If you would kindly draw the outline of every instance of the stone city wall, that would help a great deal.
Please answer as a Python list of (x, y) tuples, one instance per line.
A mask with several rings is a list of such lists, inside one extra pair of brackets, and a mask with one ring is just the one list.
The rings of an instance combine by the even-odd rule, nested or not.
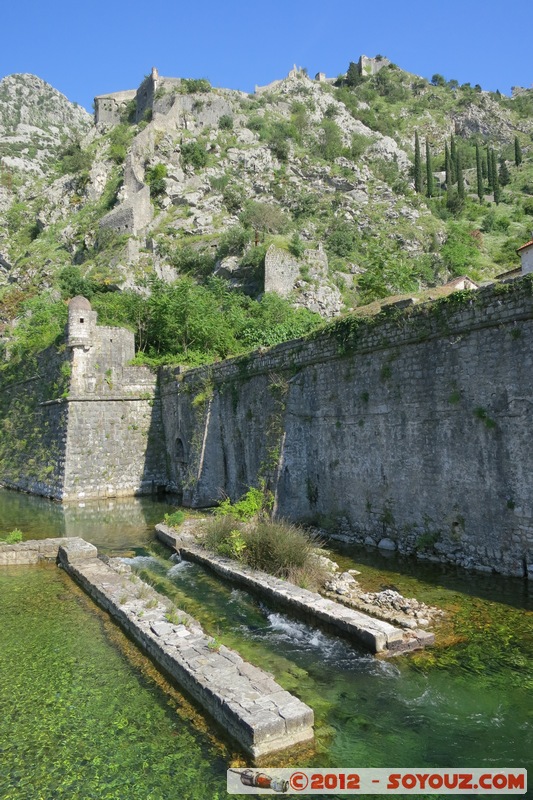
[[(0, 485), (54, 498), (60, 497), (63, 483), (68, 409), (64, 397), (69, 383), (70, 369), (69, 353), (51, 347), (41, 353), (33, 363), (26, 362), (18, 364), (12, 362), (0, 381)], [(53, 398), (60, 398), (52, 403), (48, 402)]]
[(213, 504), (226, 494), (236, 499), (250, 486), (262, 483), (273, 492), (276, 514), (297, 521), (311, 521), (349, 540), (417, 553), (423, 557), (521, 576), (533, 571), (533, 510), (530, 487), (533, 458), (531, 431), (533, 375), (533, 307), (531, 279), (512, 282), (474, 292), (459, 292), (439, 302), (359, 323), (348, 316), (314, 339), (286, 343), (263, 353), (181, 373), (169, 368), (163, 370), (160, 383), (171, 485), (182, 495), (184, 503), (199, 507)]
[(69, 303), (69, 320), (65, 345), (45, 351), (36, 362), (34, 376), (0, 386), (0, 422), (5, 433), (0, 440), (0, 485), (62, 500), (126, 496), (149, 493), (166, 485), (166, 465), (160, 404), (156, 376), (144, 367), (132, 367), (127, 364), (134, 356), (134, 334), (122, 329), (96, 325), (96, 315), (85, 298), (76, 298)]

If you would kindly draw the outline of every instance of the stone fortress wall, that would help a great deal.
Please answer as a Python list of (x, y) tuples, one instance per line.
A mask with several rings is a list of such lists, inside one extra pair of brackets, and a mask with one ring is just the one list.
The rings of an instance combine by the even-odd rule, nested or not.
[[(127, 330), (97, 325), (97, 316), (85, 298), (77, 297), (70, 301), (65, 347), (59, 355), (53, 348), (43, 354), (35, 379), (4, 388), (3, 416), (8, 422), (24, 397), (24, 440), (20, 436), (6, 437), (0, 463), (0, 482), (6, 486), (65, 501), (144, 494), (166, 485), (166, 462), (161, 457), (164, 447), (160, 406), (155, 376), (146, 368), (127, 366), (134, 355), (134, 334)], [(69, 374), (64, 396), (49, 398), (47, 387), (57, 387), (57, 376)]]
[[(135, 105), (132, 120), (135, 124), (147, 118), (155, 118), (157, 114), (166, 116), (174, 107), (174, 113), (185, 113), (189, 110), (188, 105), (195, 101), (193, 99), (178, 95), (174, 90), (179, 88), (182, 79), (160, 76), (156, 67), (152, 67), (151, 73), (145, 77), (137, 89), (122, 91), (100, 95), (94, 98), (95, 120), (96, 125), (108, 127), (119, 124), (127, 114), (128, 106), (134, 99)], [(382, 68), (390, 64), (390, 60), (382, 56), (371, 58), (361, 54), (357, 63), (361, 76), (376, 75)], [(281, 84), (284, 79), (277, 79), (267, 85), (255, 87), (255, 93), (260, 94), (273, 90)], [(297, 80), (307, 75), (304, 70), (294, 65), (286, 77)], [(318, 72), (313, 80), (321, 83), (334, 82), (336, 78), (328, 79), (324, 72)], [(221, 108), (217, 116), (232, 112), (229, 103), (226, 109)], [(219, 120), (210, 120), (204, 124), (213, 125)]]
[[(359, 321), (349, 315), (312, 337), (197, 369), (163, 368), (157, 378), (146, 368), (127, 365), (133, 355), (133, 335), (125, 330), (96, 326), (96, 316), (85, 298), (70, 300), (66, 350), (41, 367), (41, 375), (18, 386), (2, 387), (4, 436), (0, 444), (0, 481), (6, 485), (64, 500), (146, 493), (161, 485), (176, 493), (187, 506), (202, 507), (214, 504), (225, 494), (236, 500), (251, 486), (264, 485), (272, 494), (276, 513), (291, 520), (312, 522), (346, 539), (510, 575), (533, 577), (533, 505), (531, 500), (533, 385), (533, 280), (528, 276), (508, 283), (455, 293), (439, 301), (401, 311), (392, 309), (375, 320)], [(19, 438), (9, 433), (14, 419), (4, 412), (6, 395), (14, 402), (22, 395), (33, 398)], [(67, 396), (51, 399), (42, 390), (63, 371), (65, 362), (71, 371)]]
[(473, 292), (459, 292), (442, 301), (403, 314), (391, 312), (391, 318), (350, 328), (349, 319), (337, 322), (336, 332), (277, 346), (268, 351), (183, 373), (166, 367), (161, 374), (161, 391), (170, 484), (188, 506), (210, 506), (227, 494), (235, 500), (251, 486), (266, 484), (273, 494), (277, 514), (294, 521), (311, 521), (347, 539), (474, 567), (520, 576), (533, 572), (533, 505), (531, 501), (533, 384), (533, 305), (531, 280), (525, 279), (506, 285), (498, 285)]

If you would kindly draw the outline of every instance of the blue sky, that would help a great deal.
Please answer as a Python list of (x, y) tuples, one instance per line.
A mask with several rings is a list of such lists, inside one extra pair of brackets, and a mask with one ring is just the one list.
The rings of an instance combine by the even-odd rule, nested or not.
[(434, 73), (509, 94), (512, 85), (532, 86), (533, 66), (526, 37), (531, 18), (531, 3), (521, 0), (504, 4), (489, 0), (449, 0), (445, 3), (346, 0), (326, 5), (315, 0), (271, 0), (262, 4), (231, 0), (205, 1), (133, 0), (47, 0), (20, 0), (3, 4), (1, 16), (0, 77), (17, 72), (34, 72), (70, 98), (91, 110), (94, 95), (136, 87), (154, 64), (164, 76), (207, 77), (214, 85), (253, 91), (255, 83), (261, 85), (285, 75), (294, 63), (308, 69), (311, 75), (323, 70), (330, 77), (345, 71), (351, 59), (356, 61), (361, 53), (371, 56), (381, 53), (408, 71), (430, 78)]

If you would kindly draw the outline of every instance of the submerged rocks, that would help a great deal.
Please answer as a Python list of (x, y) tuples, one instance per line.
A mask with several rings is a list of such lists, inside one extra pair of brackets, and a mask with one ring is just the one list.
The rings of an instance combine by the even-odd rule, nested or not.
[(378, 542), (378, 548), (383, 550), (394, 551), (398, 548), (396, 544), (391, 538), (385, 537)]

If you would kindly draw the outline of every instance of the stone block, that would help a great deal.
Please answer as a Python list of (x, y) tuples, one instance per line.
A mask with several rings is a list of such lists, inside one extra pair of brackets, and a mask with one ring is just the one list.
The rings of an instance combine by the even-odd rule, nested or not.
[(97, 558), (98, 552), (96, 547), (80, 538), (65, 539), (59, 548), (58, 558), (62, 564), (80, 564)]

